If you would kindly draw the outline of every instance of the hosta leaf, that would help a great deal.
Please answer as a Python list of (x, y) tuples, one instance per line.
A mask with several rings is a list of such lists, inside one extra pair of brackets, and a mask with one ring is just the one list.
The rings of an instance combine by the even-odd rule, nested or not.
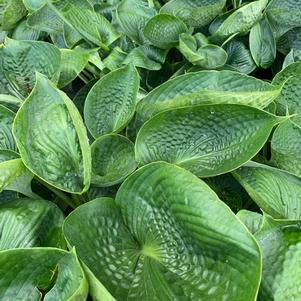
[(111, 71), (112, 71), (121, 67), (124, 62), (125, 58), (127, 57), (127, 53), (123, 51), (120, 47), (115, 47), (110, 53), (103, 61), (104, 66), (110, 70)]
[(235, 169), (255, 156), (267, 140), (273, 127), (281, 120), (275, 116), (255, 108), (239, 105), (222, 104), (220, 105), (206, 105), (182, 108), (171, 110), (158, 114), (142, 126), (137, 136), (135, 148), (137, 163), (144, 165), (153, 161), (165, 161), (176, 164), (191, 171), (200, 177), (206, 177), (213, 176), (225, 173)]
[(93, 43), (99, 46), (105, 47), (109, 45), (115, 41), (119, 36), (117, 32), (110, 22), (103, 16), (91, 10), (77, 7), (69, 3), (63, 10), (63, 14), (66, 19), (84, 38)]
[(300, 50), (301, 48), (301, 27), (297, 27), (287, 32), (277, 40), (277, 50), (286, 55), (287, 54), (289, 53), (291, 49), (296, 50)]
[(50, 81), (40, 74), (37, 74), (36, 84), (31, 94), (25, 101), (16, 116), (13, 129), (14, 135), (24, 164), (35, 174), (46, 182), (63, 190), (74, 193), (81, 193), (88, 189), (90, 183), (91, 163), (90, 150), (86, 131), (79, 113), (71, 100), (62, 92), (55, 87)]
[(8, 31), (13, 29), (16, 25), (26, 14), (27, 13), (26, 8), (23, 3), (22, 0), (8, 0), (5, 8), (3, 12), (3, 17), (1, 29), (4, 30)]
[(48, 0), (23, 0), (23, 2), (27, 9), (33, 11), (37, 10), (44, 6), (47, 3), (51, 1)]
[(12, 132), (12, 127), (15, 114), (4, 106), (0, 105), (0, 149), (5, 149), (10, 150), (17, 151), (16, 145), (14, 139)]
[(254, 234), (255, 233), (259, 230), (262, 220), (262, 215), (256, 212), (248, 211), (250, 210), (240, 210), (236, 215), (245, 225), (249, 230), (250, 232)]
[(5, 190), (0, 193), (0, 204), (3, 204), (14, 200), (18, 198), (18, 194), (16, 192), (12, 191)]
[(263, 257), (263, 263), (262, 280), (258, 298), (259, 301), (277, 301), (298, 299), (300, 295), (299, 289), (300, 287), (300, 280), (299, 276), (301, 272), (300, 255), (301, 257), (301, 236), (300, 221), (281, 220), (277, 221), (267, 216), (265, 216), (263, 220), (263, 224), (260, 230), (255, 235), (261, 248)]
[(129, 177), (122, 185), (117, 194), (116, 202), (110, 199), (97, 199), (81, 206), (70, 214), (64, 224), (64, 233), (70, 246), (76, 246), (79, 256), (99, 281), (101, 281), (117, 300), (181, 300), (251, 300), (255, 299), (260, 276), (260, 252), (254, 239), (228, 208), (205, 183), (187, 171), (170, 164), (159, 162), (142, 168)]
[(88, 292), (88, 286), (86, 278), (74, 251), (69, 253), (60, 249), (50, 248), (33, 248), (29, 249), (13, 249), (0, 252), (0, 300), (22, 300), (39, 301), (42, 299), (46, 301), (86, 300)]
[(147, 119), (159, 112), (169, 109), (190, 105), (207, 104), (211, 103), (215, 104), (226, 103), (249, 105), (254, 107), (263, 108), (273, 101), (279, 94), (281, 90), (281, 86), (274, 86), (258, 79), (235, 72), (229, 71), (199, 71), (201, 72), (190, 73), (177, 77), (166, 82), (149, 93), (143, 101), (139, 103), (137, 110), (140, 116)]
[(11, 36), (12, 36), (12, 39), (17, 40), (36, 40), (43, 39), (43, 35), (45, 34), (37, 30), (28, 26), (27, 21), (28, 20), (23, 20), (15, 27), (13, 32)]
[(261, 209), (266, 213), (275, 218), (282, 219), (299, 219), (301, 216), (301, 180), (297, 177), (279, 169), (269, 167), (264, 165), (253, 163), (243, 166), (235, 171), (234, 174), (238, 180)]
[(195, 27), (199, 27), (207, 25), (210, 22), (221, 12), (226, 3), (225, 0), (172, 0), (167, 3), (161, 8), (160, 13), (166, 13), (175, 15), (181, 19), (190, 26)]
[(258, 66), (267, 69), (272, 64), (276, 57), (276, 42), (273, 33), (269, 24), (266, 19), (262, 19), (253, 26), (251, 30), (249, 39), (250, 43), (250, 48), (252, 56), (257, 65)]
[(60, 76), (58, 84), (59, 87), (63, 87), (74, 80), (80, 72), (84, 69), (88, 62), (89, 58), (89, 52), (79, 51), (80, 50), (61, 49), (61, 65)]
[(272, 159), (275, 164), (280, 168), (288, 171), (295, 174), (301, 178), (301, 168), (300, 170), (301, 162), (301, 127), (294, 123), (289, 121), (288, 121), (278, 126), (273, 135), (272, 142)]
[(84, 114), (86, 124), (91, 134), (96, 138), (108, 133), (118, 132), (122, 130), (132, 118), (134, 114), (136, 105), (136, 100), (139, 87), (139, 76), (136, 70), (132, 65), (126, 66), (111, 72), (102, 78), (93, 86), (88, 95), (85, 103)]
[(35, 73), (39, 72), (45, 75), (50, 79), (55, 81), (58, 79), (60, 64), (60, 51), (55, 46), (45, 42), (37, 41), (18, 41), (10, 39), (6, 39), (5, 44), (0, 49), (0, 63), (1, 61), (0, 70), (1, 71), (0, 78), (0, 93), (5, 94), (12, 94), (18, 97), (24, 98), (29, 94), (33, 87), (35, 82)]
[(257, 0), (245, 5), (238, 9), (228, 16), (213, 35), (213, 39), (222, 40), (234, 34), (241, 33), (245, 33), (249, 31), (252, 27), (262, 16), (262, 12), (266, 6), (269, 0)]
[(1, 205), (0, 206), (0, 229), (1, 233), (0, 242), (0, 250), (15, 248), (44, 247), (60, 247), (64, 248), (65, 244), (62, 234), (61, 228), (64, 218), (62, 213), (58, 207), (52, 203), (47, 201), (35, 199), (18, 199)]
[(134, 150), (134, 144), (129, 140), (126, 137), (114, 134), (102, 136), (95, 141), (94, 142), (91, 147), (92, 159), (92, 184), (100, 187), (111, 186), (120, 182), (136, 169), (135, 155)]
[(0, 94), (0, 104), (4, 106), (14, 112), (16, 112), (18, 110), (22, 103), (22, 101), (18, 98), (11, 95), (4, 94)]
[(156, 15), (156, 10), (152, 8), (148, 7), (146, 3), (142, 1), (130, 0), (124, 0), (120, 2), (117, 8), (117, 19), (121, 27), (125, 33), (129, 37), (139, 44), (143, 44), (148, 41), (143, 34), (143, 30), (145, 26), (149, 19)]
[(181, 20), (174, 16), (166, 14), (158, 14), (149, 20), (146, 25), (144, 29), (144, 34), (150, 41), (153, 45), (163, 49), (168, 49), (177, 46), (179, 42), (179, 34), (189, 31), (187, 27)]

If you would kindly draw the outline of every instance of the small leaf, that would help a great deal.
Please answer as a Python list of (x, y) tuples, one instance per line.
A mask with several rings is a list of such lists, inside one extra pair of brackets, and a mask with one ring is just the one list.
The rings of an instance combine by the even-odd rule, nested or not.
[(136, 105), (136, 100), (139, 87), (139, 76), (136, 70), (132, 65), (126, 66), (111, 72), (103, 77), (93, 86), (88, 95), (85, 103), (84, 114), (86, 124), (91, 134), (96, 138), (109, 133), (116, 133), (122, 130), (132, 118), (134, 114)]
[(245, 225), (253, 235), (255, 233), (260, 229), (260, 227), (262, 220), (262, 215), (256, 212), (254, 212), (246, 210), (240, 210), (236, 215)]
[(158, 14), (149, 20), (146, 25), (144, 29), (144, 35), (150, 40), (153, 45), (163, 49), (168, 49), (177, 46), (179, 42), (179, 36), (180, 34), (188, 31), (188, 28), (186, 26), (181, 20), (174, 16), (166, 14)]
[[(179, 298), (183, 300), (227, 300), (231, 301), (254, 300), (256, 295), (260, 278), (260, 251), (253, 237), (228, 208), (205, 183), (187, 171), (170, 164), (160, 162), (143, 167), (130, 176), (122, 185), (117, 194), (115, 202), (107, 198), (97, 199), (80, 206), (69, 215), (65, 221), (63, 230), (69, 245), (75, 246), (81, 259), (94, 275), (109, 291), (118, 300), (175, 300)], [(243, 283), (249, 288), (241, 287), (239, 283)], [(211, 281), (212, 277), (217, 281)]]
[(0, 149), (3, 150), (7, 149), (8, 150), (17, 151), (16, 145), (14, 139), (12, 132), (12, 127), (15, 114), (4, 106), (0, 105)]
[(257, 154), (267, 140), (273, 127), (281, 120), (275, 116), (255, 108), (239, 105), (221, 104), (219, 105), (205, 105), (175, 109), (160, 113), (155, 116), (142, 126), (138, 134), (135, 146), (136, 160), (138, 163), (144, 165), (150, 162), (157, 161), (165, 161), (176, 164), (191, 171), (200, 177), (205, 177), (214, 176), (228, 172), (235, 169), (248, 161)]
[(114, 134), (102, 136), (95, 141), (94, 142), (91, 147), (92, 159), (92, 184), (96, 186), (101, 187), (112, 186), (121, 182), (131, 173), (136, 169), (135, 155), (134, 150), (134, 144), (129, 140), (126, 137)]
[(90, 184), (91, 164), (90, 150), (86, 131), (79, 113), (73, 103), (64, 93), (59, 90), (47, 79), (38, 73), (36, 84), (32, 92), (23, 104), (16, 116), (13, 129), (14, 134), (23, 162), (32, 172), (45, 181), (59, 189), (74, 193), (81, 193), (87, 190)]

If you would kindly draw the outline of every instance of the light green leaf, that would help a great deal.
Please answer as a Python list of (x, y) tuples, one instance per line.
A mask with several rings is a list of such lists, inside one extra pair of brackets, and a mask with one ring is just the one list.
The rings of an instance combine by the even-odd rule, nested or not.
[(139, 87), (139, 76), (136, 70), (132, 65), (126, 66), (111, 72), (102, 78), (93, 86), (88, 95), (85, 103), (84, 114), (87, 127), (94, 138), (96, 138), (109, 133), (116, 133), (122, 130), (132, 118), (134, 114), (136, 105), (136, 100)]
[(174, 15), (181, 19), (190, 26), (195, 27), (201, 27), (206, 25), (214, 19), (222, 10), (226, 3), (226, 0), (170, 0), (161, 8), (160, 13), (165, 13)]
[(142, 126), (137, 136), (135, 147), (136, 159), (137, 163), (143, 165), (155, 161), (165, 161), (176, 164), (191, 171), (200, 177), (206, 177), (213, 176), (225, 173), (235, 169), (248, 161), (258, 153), (268, 139), (272, 129), (281, 119), (264, 111), (255, 108), (239, 105), (222, 104), (218, 105), (205, 105), (188, 107), (170, 110), (156, 115)]
[(234, 175), (240, 183), (246, 190), (252, 198), (263, 211), (274, 218), (283, 219), (297, 219), (301, 218), (301, 179), (282, 170), (251, 162), (234, 171)]
[(257, 0), (243, 6), (235, 11), (227, 17), (214, 34), (212, 38), (218, 40), (224, 40), (228, 37), (234, 34), (239, 33), (247, 33), (252, 27), (262, 16), (262, 12), (266, 6), (269, 0)]
[(4, 106), (0, 105), (0, 149), (4, 150), (5, 149), (10, 150), (17, 151), (16, 145), (14, 139), (12, 132), (12, 127), (15, 114)]
[(142, 1), (130, 0), (124, 0), (120, 2), (117, 8), (117, 20), (125, 34), (139, 44), (143, 44), (147, 42), (147, 40), (143, 34), (143, 30), (145, 26), (149, 19), (156, 15), (156, 10), (152, 8), (148, 7), (146, 3)]
[(0, 229), (1, 233), (0, 242), (0, 250), (16, 248), (43, 247), (55, 247), (64, 248), (65, 244), (61, 229), (64, 219), (63, 213), (61, 211), (56, 205), (51, 202), (35, 199), (19, 199), (0, 205)]
[(260, 279), (261, 261), (259, 248), (251, 235), (228, 208), (205, 183), (187, 171), (170, 164), (161, 162), (148, 165), (138, 170), (123, 183), (117, 194), (115, 202), (107, 198), (97, 199), (79, 207), (69, 215), (64, 224), (63, 231), (70, 246), (76, 246), (79, 256), (95, 276), (111, 293), (118, 300), (206, 300), (211, 301), (222, 300), (229, 301), (254, 300)]
[(111, 71), (112, 71), (121, 67), (124, 62), (125, 58), (127, 57), (127, 53), (122, 50), (119, 46), (118, 46), (113, 49), (112, 50), (110, 53), (103, 61), (104, 66), (110, 70)]
[(14, 29), (12, 35), (12, 39), (17, 40), (36, 40), (43, 39), (44, 34), (37, 30), (28, 26), (27, 21), (28, 20), (22, 20)]
[(171, 108), (177, 108), (189, 105), (230, 103), (247, 105), (259, 108), (264, 108), (270, 104), (279, 94), (281, 90), (281, 86), (274, 86), (264, 81), (232, 71), (199, 71), (201, 72), (189, 73), (169, 80), (149, 93), (138, 105), (137, 110), (140, 118), (146, 120), (155, 114)]
[(33, 87), (35, 82), (35, 73), (39, 72), (45, 75), (50, 79), (56, 82), (58, 78), (61, 58), (60, 51), (55, 46), (45, 42), (37, 41), (18, 41), (7, 38), (4, 45), (0, 46), (0, 60), (1, 64), (0, 71), (0, 94), (12, 94), (23, 99), (29, 94)]
[(88, 284), (84, 273), (76, 256), (75, 250), (69, 253), (60, 249), (50, 248), (32, 248), (28, 249), (11, 249), (0, 252), (0, 300), (22, 300), (39, 301), (43, 298), (44, 301), (86, 300), (88, 292)]
[(3, 12), (3, 18), (1, 26), (1, 30), (8, 31), (14, 29), (14, 28), (19, 21), (25, 16), (27, 12), (26, 8), (23, 3), (22, 0), (8, 0), (5, 8)]
[(112, 186), (121, 182), (130, 174), (136, 169), (135, 155), (134, 150), (134, 144), (124, 136), (112, 134), (102, 136), (93, 142), (91, 147), (92, 159), (92, 179), (91, 181), (93, 185), (100, 187)]
[(45, 181), (59, 189), (74, 193), (81, 193), (87, 190), (90, 184), (91, 166), (91, 158), (89, 145), (86, 130), (79, 113), (71, 100), (62, 92), (55, 87), (50, 81), (40, 74), (37, 74), (36, 84), (32, 92), (23, 104), (16, 116), (13, 129), (14, 134), (23, 162), (32, 172)]
[(262, 215), (256, 212), (251, 211), (247, 210), (240, 210), (236, 215), (245, 225), (252, 234), (256, 233), (259, 229), (262, 221)]
[(177, 46), (179, 42), (179, 34), (189, 31), (187, 27), (181, 20), (174, 16), (166, 14), (158, 14), (149, 20), (146, 25), (144, 29), (144, 34), (150, 41), (154, 46), (164, 49), (168, 49)]
[(4, 106), (12, 111), (16, 112), (18, 110), (22, 103), (22, 101), (18, 98), (11, 95), (5, 94), (0, 94), (0, 104)]
[(26, 8), (31, 11), (35, 11), (39, 9), (49, 2), (49, 0), (23, 0), (23, 2)]
[(301, 250), (301, 238), (300, 221), (279, 220), (279, 221), (274, 220), (270, 217), (266, 216), (265, 215), (261, 229), (255, 234), (262, 251), (263, 263), (262, 280), (258, 298), (259, 301), (281, 301), (298, 299), (300, 295), (299, 289), (300, 287), (300, 280), (301, 266), (300, 262)]
[(289, 121), (287, 121), (277, 127), (273, 135), (272, 140), (272, 159), (275, 164), (280, 168), (288, 171), (301, 177), (301, 168), (300, 170), (301, 162), (301, 127), (294, 123)]

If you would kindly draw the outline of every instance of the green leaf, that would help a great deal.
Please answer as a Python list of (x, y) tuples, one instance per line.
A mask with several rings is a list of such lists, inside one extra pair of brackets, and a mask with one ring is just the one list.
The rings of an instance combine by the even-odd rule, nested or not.
[(234, 175), (240, 183), (246, 190), (259, 207), (266, 213), (277, 219), (299, 219), (301, 216), (301, 179), (282, 170), (251, 162), (234, 171)]
[(148, 7), (146, 3), (142, 1), (130, 0), (124, 0), (120, 2), (117, 8), (116, 15), (117, 13), (117, 20), (125, 34), (139, 44), (143, 44), (147, 42), (147, 40), (143, 33), (144, 28), (149, 19), (156, 15), (156, 10), (152, 8)]
[(75, 250), (69, 253), (60, 249), (50, 248), (33, 248), (29, 249), (13, 249), (0, 252), (0, 300), (22, 300), (28, 300), (32, 301), (49, 300), (63, 301), (68, 300), (86, 300), (88, 292), (88, 284), (84, 273), (76, 256)]
[(127, 53), (123, 51), (120, 47), (115, 47), (110, 53), (103, 61), (104, 66), (110, 70), (111, 71), (112, 71), (121, 67), (124, 62), (125, 58), (127, 57)]
[(84, 114), (87, 127), (94, 138), (96, 138), (109, 133), (116, 133), (122, 130), (132, 118), (134, 114), (136, 105), (136, 100), (139, 87), (139, 76), (136, 70), (132, 65), (126, 66), (111, 72), (103, 77), (93, 86), (88, 95), (85, 103)]
[(174, 16), (166, 14), (158, 14), (149, 20), (146, 25), (144, 29), (144, 34), (150, 41), (154, 46), (164, 49), (168, 49), (177, 46), (179, 42), (179, 34), (189, 31), (187, 27), (181, 20)]
[(266, 69), (271, 66), (276, 57), (276, 42), (273, 33), (269, 24), (266, 19), (262, 19), (252, 27), (249, 38), (250, 44), (250, 48), (252, 56), (257, 66)]
[(45, 42), (37, 41), (18, 41), (7, 38), (4, 45), (0, 49), (0, 63), (1, 61), (0, 70), (0, 94), (12, 94), (23, 99), (29, 94), (33, 87), (35, 82), (35, 73), (39, 72), (45, 75), (50, 79), (56, 82), (58, 78), (61, 58), (60, 51), (55, 46)]
[(5, 149), (10, 150), (17, 151), (16, 145), (14, 139), (12, 132), (12, 128), (13, 122), (15, 115), (12, 111), (1, 105), (0, 106), (0, 149), (5, 150)]
[(28, 20), (23, 20), (15, 27), (13, 32), (11, 36), (12, 36), (12, 39), (17, 40), (36, 40), (43, 39), (44, 34), (37, 30), (28, 26), (27, 21)]
[(70, 4), (66, 5), (62, 11), (64, 18), (69, 22), (71, 26), (79, 32), (84, 38), (93, 43), (99, 46), (106, 48), (116, 40), (120, 36), (110, 22), (103, 16), (91, 10), (77, 7), (69, 3)]
[[(97, 199), (79, 207), (69, 215), (64, 224), (63, 231), (70, 246), (76, 246), (79, 256), (95, 276), (112, 294), (118, 300), (223, 300), (239, 301), (244, 300), (254, 300), (256, 295), (260, 278), (261, 263), (260, 252), (255, 240), (229, 209), (205, 183), (187, 171), (167, 163), (160, 162), (149, 165), (138, 170), (123, 183), (116, 196), (116, 202), (107, 198)], [(242, 287), (241, 282), (248, 288)]]
[(190, 73), (177, 77), (167, 81), (152, 91), (138, 104), (137, 111), (140, 117), (146, 120), (157, 113), (168, 109), (181, 107), (189, 105), (210, 104), (216, 104), (227, 103), (248, 105), (259, 108), (264, 108), (270, 104), (279, 94), (281, 90), (280, 86), (274, 86), (264, 81), (232, 71), (199, 71), (201, 72)]
[(225, 173), (235, 169), (248, 161), (257, 154), (267, 140), (273, 127), (282, 120), (275, 116), (255, 108), (239, 105), (221, 104), (219, 105), (204, 105), (170, 110), (156, 115), (142, 126), (137, 136), (135, 147), (136, 158), (137, 164), (144, 165), (153, 161), (165, 161), (176, 164), (191, 171), (200, 177), (206, 177), (213, 176)]
[(272, 159), (275, 164), (280, 168), (288, 171), (301, 177), (301, 171), (300, 167), (301, 161), (301, 127), (294, 123), (289, 121), (288, 121), (278, 126), (273, 135), (272, 140)]
[(11, 95), (4, 94), (0, 94), (0, 104), (4, 106), (14, 112), (16, 112), (18, 110), (22, 103), (22, 101), (18, 98)]
[(3, 17), (1, 29), (7, 31), (14, 29), (14, 28), (19, 21), (25, 16), (27, 12), (26, 8), (23, 3), (22, 0), (8, 0), (5, 8), (3, 12)]
[(89, 53), (88, 51), (84, 51), (65, 49), (61, 49), (61, 63), (60, 76), (58, 84), (58, 87), (64, 87), (75, 79), (82, 70), (84, 69), (88, 62), (89, 58)]
[(134, 150), (134, 144), (124, 136), (112, 134), (102, 136), (93, 142), (91, 147), (92, 159), (92, 179), (91, 181), (93, 185), (100, 187), (112, 186), (121, 182), (130, 174), (136, 169), (135, 155)]
[(64, 220), (64, 216), (59, 208), (51, 202), (35, 199), (18, 199), (1, 205), (0, 206), (0, 227), (1, 231), (0, 244), (0, 250), (16, 248), (43, 247), (58, 247), (64, 248), (65, 246), (61, 228)]
[(218, 28), (214, 34), (212, 38), (218, 40), (224, 40), (228, 37), (234, 34), (241, 33), (247, 33), (252, 27), (262, 16), (262, 12), (266, 6), (269, 0), (257, 0), (245, 5), (238, 9), (228, 16)]
[(13, 129), (14, 134), (23, 162), (32, 172), (45, 181), (59, 189), (74, 193), (81, 193), (87, 190), (90, 184), (91, 164), (90, 150), (86, 130), (79, 113), (71, 100), (62, 92), (55, 87), (50, 81), (40, 74), (37, 74), (36, 84), (32, 92), (23, 104), (16, 116)]
[(252, 234), (256, 233), (259, 229), (262, 221), (262, 215), (256, 212), (254, 212), (247, 210), (240, 210), (236, 215), (245, 225)]
[(262, 281), (259, 293), (258, 300), (264, 301), (285, 300), (292, 300), (298, 298), (300, 294), (299, 290), (300, 284), (300, 280), (299, 276), (301, 272), (300, 258), (301, 250), (301, 238), (300, 221), (279, 220), (279, 221), (274, 220), (270, 217), (266, 216), (265, 215), (261, 229), (255, 234), (262, 251), (263, 261)]
[(301, 50), (301, 27), (296, 27), (287, 32), (283, 35), (277, 40), (277, 50), (283, 54), (287, 55), (291, 50)]
[(23, 0), (23, 2), (26, 8), (31, 11), (35, 11), (39, 9), (49, 2), (49, 0)]
[(160, 13), (165, 13), (174, 15), (181, 19), (188, 25), (194, 27), (201, 27), (206, 25), (214, 19), (222, 10), (226, 4), (226, 0), (172, 0), (167, 3), (161, 8)]

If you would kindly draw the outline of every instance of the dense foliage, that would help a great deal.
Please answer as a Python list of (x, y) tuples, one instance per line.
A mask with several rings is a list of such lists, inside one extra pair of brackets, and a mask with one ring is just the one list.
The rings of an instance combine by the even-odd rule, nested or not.
[(141, 301), (297, 301), (301, 299), (301, 97), (301, 0), (71, 0), (0, 0), (0, 301), (85, 301)]

